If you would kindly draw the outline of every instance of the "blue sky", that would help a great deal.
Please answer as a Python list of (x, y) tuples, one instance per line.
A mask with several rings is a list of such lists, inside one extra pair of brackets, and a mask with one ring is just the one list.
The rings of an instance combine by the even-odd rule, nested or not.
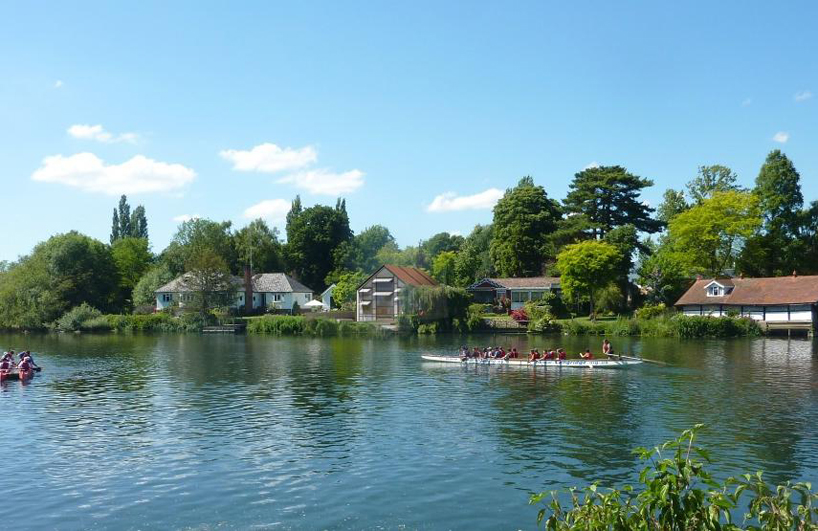
[(573, 174), (589, 164), (619, 164), (657, 183), (644, 197), (655, 206), (666, 187), (679, 187), (695, 175), (698, 164), (730, 165), (749, 186), (769, 150), (783, 148), (800, 170), (806, 199), (818, 199), (818, 91), (818, 5), (813, 2), (501, 2), (290, 2), (226, 3), (144, 2), (3, 2), (0, 6), (0, 179), (0, 259), (15, 259), (52, 234), (75, 229), (107, 242), (111, 211), (124, 190), (132, 205), (145, 204), (154, 252), (163, 250), (183, 215), (233, 221), (238, 228), (259, 212), (279, 227), (287, 205), (298, 192), (306, 204), (333, 204), (339, 191), (346, 199), (354, 231), (376, 223), (387, 225), (403, 246), (444, 230), (467, 234), (475, 224), (491, 220), (491, 205), (498, 193), (529, 173), (555, 198), (563, 198)]

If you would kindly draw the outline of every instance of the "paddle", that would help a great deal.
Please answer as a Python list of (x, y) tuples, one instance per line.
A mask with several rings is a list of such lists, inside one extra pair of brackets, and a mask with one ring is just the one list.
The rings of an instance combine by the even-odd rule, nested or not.
[(648, 359), (640, 357), (635, 357), (617, 354), (613, 354), (608, 357), (613, 358), (619, 357), (624, 359), (637, 360), (645, 362), (664, 366), (668, 366), (668, 363), (656, 360)]

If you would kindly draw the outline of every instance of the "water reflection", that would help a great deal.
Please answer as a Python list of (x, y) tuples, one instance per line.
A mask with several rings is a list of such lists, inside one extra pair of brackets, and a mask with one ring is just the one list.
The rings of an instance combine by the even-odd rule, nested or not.
[[(29, 385), (0, 386), (0, 405), (4, 412), (0, 443), (5, 448), (29, 447), (33, 463), (25, 482), (10, 474), (0, 480), (0, 489), (17, 501), (12, 511), (30, 510), (29, 528), (152, 527), (156, 528), (277, 526), (286, 528), (467, 527), (533, 527), (535, 513), (526, 504), (527, 493), (599, 480), (608, 485), (632, 480), (636, 464), (631, 448), (655, 444), (700, 421), (708, 425), (702, 440), (717, 458), (714, 468), (720, 476), (764, 468), (772, 480), (816, 480), (818, 377), (813, 341), (779, 339), (700, 341), (615, 339), (618, 350), (669, 362), (668, 367), (644, 366), (629, 370), (537, 370), (513, 368), (444, 366), (420, 362), (421, 352), (454, 353), (459, 344), (513, 346), (524, 353), (533, 347), (563, 346), (570, 352), (599, 347), (602, 338), (503, 336), (423, 337), (388, 340), (263, 338), (239, 336), (155, 335), (50, 335), (46, 336), (0, 336), (0, 347), (30, 348), (46, 370)], [(0, 505), (0, 517), (12, 518), (11, 507)], [(488, 496), (492, 504), (462, 504)]]

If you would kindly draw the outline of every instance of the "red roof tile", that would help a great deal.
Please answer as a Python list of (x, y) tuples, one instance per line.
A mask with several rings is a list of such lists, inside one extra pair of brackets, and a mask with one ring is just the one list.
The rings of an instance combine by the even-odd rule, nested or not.
[[(676, 303), (677, 306), (684, 305), (771, 305), (794, 304), (811, 304), (818, 303), (818, 276), (788, 276), (784, 277), (754, 278), (714, 279), (698, 279)], [(726, 286), (734, 286), (731, 292), (723, 296), (717, 297), (707, 296), (705, 287), (714, 280)]]
[(412, 267), (408, 267), (392, 265), (385, 265), (385, 267), (404, 283), (409, 285), (420, 286), (437, 286), (438, 282), (422, 270)]

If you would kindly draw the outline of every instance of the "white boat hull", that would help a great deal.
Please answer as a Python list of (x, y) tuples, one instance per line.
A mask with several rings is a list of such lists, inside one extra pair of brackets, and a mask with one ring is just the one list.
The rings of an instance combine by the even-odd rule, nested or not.
[(532, 362), (522, 359), (499, 360), (495, 359), (477, 359), (471, 358), (463, 360), (455, 356), (422, 355), (422, 359), (426, 361), (475, 366), (505, 366), (539, 368), (553, 368), (557, 369), (566, 368), (595, 368), (614, 369), (625, 368), (644, 363), (639, 358), (621, 358), (583, 360), (579, 359), (563, 360), (540, 360)]

